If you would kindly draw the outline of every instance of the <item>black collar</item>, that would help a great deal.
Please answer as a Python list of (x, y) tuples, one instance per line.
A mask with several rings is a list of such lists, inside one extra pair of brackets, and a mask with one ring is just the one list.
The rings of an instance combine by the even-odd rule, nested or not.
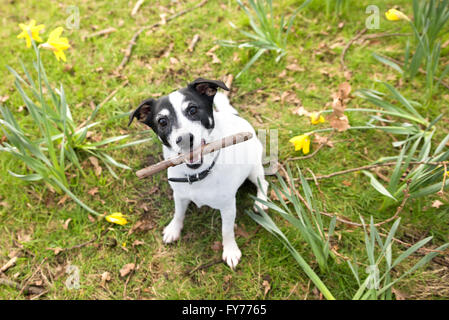
[(174, 182), (188, 183), (191, 184), (194, 182), (200, 181), (206, 178), (207, 177), (214, 166), (218, 157), (218, 153), (211, 165), (205, 170), (195, 174), (191, 175), (185, 175), (185, 178), (168, 178), (169, 181)]

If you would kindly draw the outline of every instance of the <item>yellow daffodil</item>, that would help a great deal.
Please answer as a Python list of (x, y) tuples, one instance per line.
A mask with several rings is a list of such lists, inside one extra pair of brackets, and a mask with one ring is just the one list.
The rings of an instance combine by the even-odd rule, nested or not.
[(396, 9), (389, 9), (385, 14), (387, 20), (394, 21), (403, 20), (410, 21), (410, 18), (406, 15), (400, 11)]
[(324, 123), (325, 121), (324, 117), (318, 112), (312, 112), (310, 115), (311, 124), (315, 125), (320, 123)]
[(42, 44), (41, 47), (52, 50), (54, 53), (58, 61), (61, 59), (66, 62), (66, 57), (64, 51), (70, 47), (69, 42), (68, 44), (68, 39), (64, 37), (60, 37), (63, 31), (63, 27), (58, 27), (50, 33), (49, 37), (46, 43)]
[[(19, 26), (22, 30), (22, 32), (16, 37), (19, 38), (25, 38), (26, 42), (26, 45), (28, 48), (31, 47), (31, 39), (33, 39), (36, 41), (41, 42), (43, 41), (39, 35), (40, 31), (45, 28), (45, 25), (41, 24), (36, 26), (36, 21), (34, 20), (30, 20), (29, 24), (24, 24), (20, 23)], [(31, 33), (31, 38), (30, 36)]]
[(296, 136), (290, 139), (289, 142), (293, 144), (295, 148), (295, 151), (302, 150), (304, 154), (308, 154), (310, 150), (310, 144), (311, 140), (309, 135), (305, 134), (306, 135), (302, 135)]
[(126, 216), (119, 212), (115, 212), (117, 213), (113, 213), (105, 217), (105, 218), (108, 222), (120, 225), (124, 225), (128, 223), (127, 219), (126, 221)]

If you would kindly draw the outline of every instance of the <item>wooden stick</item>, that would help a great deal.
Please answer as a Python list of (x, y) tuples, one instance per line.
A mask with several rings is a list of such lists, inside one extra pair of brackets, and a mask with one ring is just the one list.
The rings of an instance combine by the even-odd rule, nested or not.
[(214, 141), (208, 144), (202, 146), (198, 148), (187, 154), (183, 154), (171, 159), (165, 160), (158, 163), (154, 165), (147, 167), (136, 172), (137, 177), (141, 179), (149, 176), (166, 169), (170, 167), (178, 165), (187, 161), (198, 157), (201, 155), (205, 155), (219, 150), (251, 139), (254, 135), (250, 132), (242, 132), (229, 136), (225, 137), (219, 140)]

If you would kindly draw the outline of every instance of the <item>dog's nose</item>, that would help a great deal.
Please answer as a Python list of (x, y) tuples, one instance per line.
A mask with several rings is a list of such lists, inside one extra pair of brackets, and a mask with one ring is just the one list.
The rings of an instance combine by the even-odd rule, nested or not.
[(194, 138), (193, 134), (189, 133), (186, 134), (182, 135), (181, 135), (177, 137), (176, 142), (179, 146), (186, 145), (188, 144), (191, 148), (193, 146), (193, 142)]

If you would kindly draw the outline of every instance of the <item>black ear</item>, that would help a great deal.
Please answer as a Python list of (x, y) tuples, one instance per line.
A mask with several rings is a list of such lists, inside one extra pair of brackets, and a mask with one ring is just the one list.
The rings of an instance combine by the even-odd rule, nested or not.
[(150, 98), (151, 99), (147, 99), (140, 103), (140, 105), (130, 114), (128, 126), (132, 123), (135, 117), (137, 117), (138, 121), (143, 122), (145, 121), (150, 113), (152, 108), (155, 101), (154, 99)]
[(189, 84), (188, 86), (194, 89), (199, 93), (203, 95), (205, 95), (209, 97), (213, 97), (216, 93), (217, 92), (217, 88), (219, 87), (229, 92), (229, 88), (221, 81), (204, 79), (202, 78), (198, 78)]

